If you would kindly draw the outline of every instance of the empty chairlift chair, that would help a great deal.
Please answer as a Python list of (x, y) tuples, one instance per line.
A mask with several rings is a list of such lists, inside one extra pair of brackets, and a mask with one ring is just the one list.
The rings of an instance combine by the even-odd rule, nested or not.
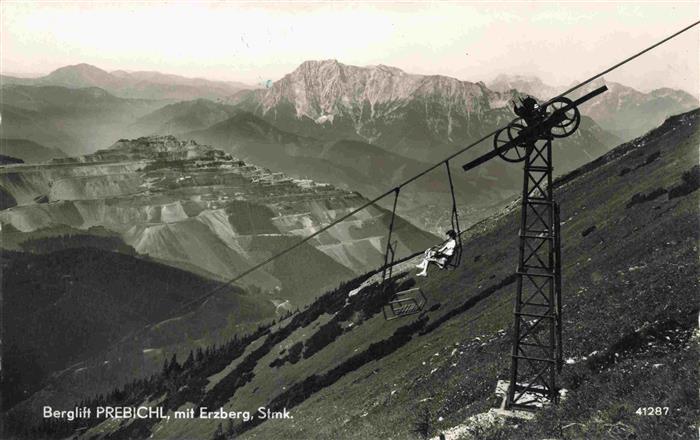
[(421, 312), (428, 300), (422, 290), (418, 287), (414, 287), (406, 290), (400, 291), (395, 293), (390, 301), (383, 308), (383, 312), (385, 320), (391, 320)]
[[(385, 320), (390, 320), (418, 313), (422, 310), (428, 299), (419, 287), (415, 287), (405, 290), (395, 292), (389, 302), (383, 308), (383, 312)], [(392, 236), (394, 225), (396, 209), (400, 188), (396, 187), (394, 191), (395, 195), (389, 228), (382, 278), (382, 283), (387, 289), (387, 281), (392, 275), (397, 242), (392, 242)]]

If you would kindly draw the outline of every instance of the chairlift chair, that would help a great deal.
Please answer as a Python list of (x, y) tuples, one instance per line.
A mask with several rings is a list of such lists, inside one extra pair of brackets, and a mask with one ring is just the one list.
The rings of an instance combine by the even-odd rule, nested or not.
[[(427, 298), (420, 288), (416, 287), (394, 293), (388, 303), (383, 306), (383, 314), (386, 321), (391, 320), (421, 312), (427, 302)], [(396, 251), (398, 243), (392, 239), (396, 210), (400, 190), (398, 187), (394, 189), (395, 194), (389, 227), (382, 276), (382, 284), (386, 286), (386, 281), (392, 277)]]
[[(383, 308), (384, 317), (387, 321), (415, 314), (422, 311), (427, 302), (427, 297), (419, 286), (394, 293), (391, 299)], [(451, 270), (456, 269), (460, 265), (462, 254), (462, 243), (457, 206), (449, 160), (445, 161), (452, 202), (451, 217), (451, 225), (457, 236), (457, 242), (453, 254), (447, 257), (444, 264), (439, 268)], [(394, 188), (395, 195), (389, 228), (382, 278), (382, 285), (391, 277), (396, 249), (396, 243), (391, 243), (397, 204), (400, 188)]]
[(401, 291), (395, 293), (390, 301), (383, 308), (384, 317), (387, 321), (415, 314), (420, 313), (427, 302), (427, 298), (423, 292), (419, 287), (416, 287)]

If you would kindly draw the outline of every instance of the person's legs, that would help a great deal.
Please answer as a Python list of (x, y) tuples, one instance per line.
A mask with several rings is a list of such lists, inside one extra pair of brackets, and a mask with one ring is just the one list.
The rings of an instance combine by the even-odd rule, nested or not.
[(444, 269), (445, 265), (447, 261), (447, 258), (443, 256), (438, 257), (440, 258), (435, 258), (431, 261), (434, 261), (435, 263), (441, 270)]
[(435, 258), (438, 253), (432, 250), (427, 250), (425, 256), (423, 260), (418, 267), (423, 270), (416, 276), (427, 276), (428, 267), (431, 262), (437, 265), (442, 269), (443, 265), (440, 263), (444, 261), (444, 257)]
[(425, 273), (426, 270), (429, 262), (434, 253), (435, 252), (431, 249), (427, 249), (424, 253), (423, 261), (422, 259), (416, 266), (416, 268), (421, 269), (421, 273)]
[(420, 272), (415, 275), (418, 276), (427, 276), (427, 270), (429, 262), (429, 259), (426, 258), (421, 261), (421, 263), (416, 267), (422, 270)]
[(423, 260), (415, 267), (422, 270), (420, 272), (415, 275), (417, 276), (427, 276), (427, 271), (428, 265), (434, 253), (433, 249), (429, 249), (425, 251)]
[(435, 253), (437, 252), (432, 252), (424, 258), (418, 267), (423, 270), (416, 276), (427, 276), (427, 270), (430, 263), (433, 263), (441, 269), (444, 269), (445, 265), (447, 261), (447, 257), (441, 254)]

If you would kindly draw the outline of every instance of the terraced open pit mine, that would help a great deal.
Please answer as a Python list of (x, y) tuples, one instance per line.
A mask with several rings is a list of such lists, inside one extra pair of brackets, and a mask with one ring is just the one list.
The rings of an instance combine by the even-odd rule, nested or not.
[[(119, 141), (109, 148), (83, 157), (58, 159), (43, 165), (13, 165), (0, 168), (0, 187), (15, 200), (16, 205), (0, 212), (0, 221), (30, 238), (37, 232), (62, 227), (84, 230), (95, 227), (102, 227), (117, 234), (140, 255), (219, 280), (229, 279), (367, 202), (360, 194), (338, 189), (328, 184), (293, 178), (237, 159), (219, 150), (190, 141), (181, 141), (169, 135)], [(359, 213), (291, 253), (289, 258), (270, 265), (243, 280), (243, 285), (253, 285), (278, 296), (270, 299), (306, 303), (318, 293), (335, 286), (341, 281), (374, 268), (383, 262), (390, 213), (378, 206)], [(399, 255), (411, 254), (432, 244), (438, 239), (399, 219), (395, 234)]]

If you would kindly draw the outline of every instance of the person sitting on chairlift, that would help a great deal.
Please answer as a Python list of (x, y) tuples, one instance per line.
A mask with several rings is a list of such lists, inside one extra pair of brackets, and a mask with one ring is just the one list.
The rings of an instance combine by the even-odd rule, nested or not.
[(431, 262), (437, 265), (440, 269), (444, 269), (446, 265), (453, 256), (457, 245), (457, 233), (451, 229), (446, 232), (448, 239), (439, 246), (435, 246), (425, 251), (423, 260), (415, 267), (422, 270), (415, 276), (427, 276), (427, 272), (428, 266)]

